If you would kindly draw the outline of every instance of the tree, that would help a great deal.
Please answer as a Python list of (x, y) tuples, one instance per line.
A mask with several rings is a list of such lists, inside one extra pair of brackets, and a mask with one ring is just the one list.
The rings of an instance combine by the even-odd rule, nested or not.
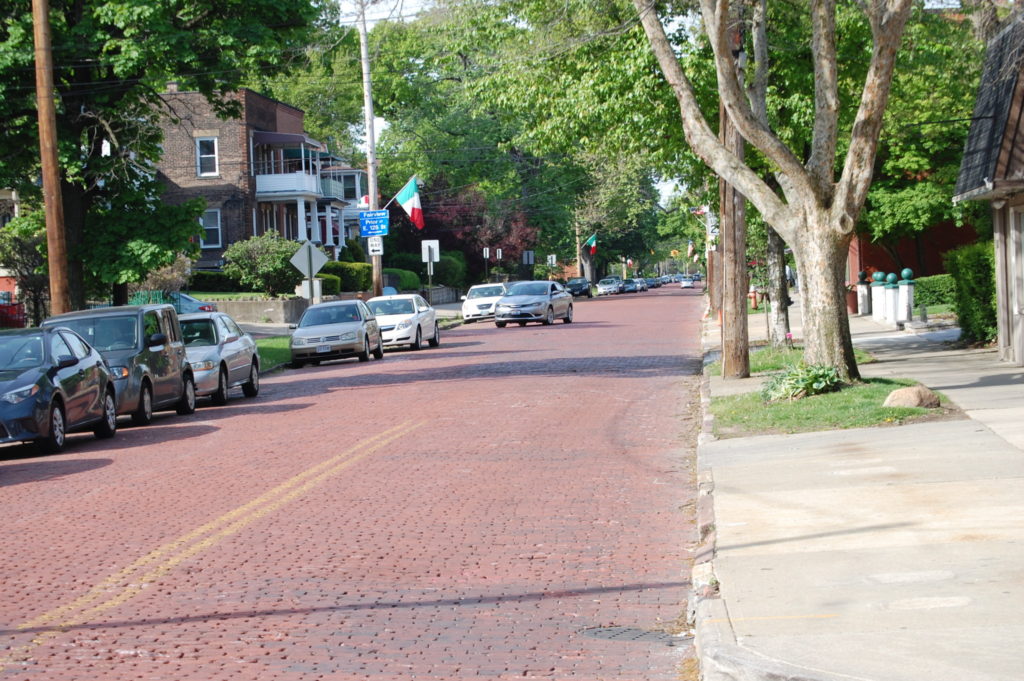
[(47, 315), (47, 307), (49, 299), (49, 278), (46, 272), (45, 246), (46, 242), (45, 226), (42, 211), (37, 211), (14, 219), (0, 230), (0, 266), (13, 273), (18, 288), (20, 301), (25, 304), (30, 325), (38, 325)]
[(303, 278), (302, 273), (291, 264), (290, 260), (296, 253), (300, 245), (296, 242), (281, 238), (276, 232), (271, 231), (258, 236), (231, 244), (224, 253), (226, 263), (223, 269), (225, 274), (253, 290), (262, 291), (272, 296), (293, 291)]
[(836, 22), (837, 9), (835, 0), (810, 0), (811, 35), (809, 39), (814, 55), (814, 110), (810, 148), (792, 150), (775, 131), (766, 115), (756, 111), (736, 73), (736, 57), (728, 24), (730, 0), (700, 0), (703, 25), (714, 54), (720, 95), (727, 114), (747, 142), (777, 168), (780, 192), (723, 146), (701, 110), (692, 85), (683, 69), (654, 7), (648, 0), (633, 0), (653, 51), (678, 102), (684, 133), (691, 148), (720, 176), (737, 188), (792, 248), (801, 274), (805, 362), (835, 367), (845, 379), (858, 377), (845, 309), (844, 272), (845, 255), (869, 189), (877, 145), (902, 35), (912, 7), (912, 0), (878, 0), (859, 4), (870, 29), (872, 41), (855, 120), (843, 140), (845, 151), (837, 178), (836, 167), (840, 157), (840, 73), (837, 61)]
[[(104, 0), (55, 0), (50, 3), (56, 91), (58, 101), (57, 124), (70, 284), (74, 307), (82, 307), (90, 278), (109, 282), (143, 275), (146, 268), (168, 264), (186, 247), (190, 221), (194, 225), (195, 217), (161, 204), (152, 170), (160, 153), (156, 109), (162, 105), (159, 94), (167, 80), (177, 80), (182, 87), (201, 91), (225, 115), (238, 112), (229, 97), (246, 75), (258, 70), (271, 72), (280, 67), (284, 55), (301, 40), (317, 13), (311, 0), (250, 0), (244, 4), (194, 0), (184, 4), (167, 0), (117, 2)], [(35, 108), (31, 9), (27, 3), (0, 0), (0, 115), (6, 123), (0, 131), (0, 184), (18, 189), (25, 198), (37, 197), (38, 153), (38, 137)], [(108, 266), (109, 253), (87, 248), (93, 241), (111, 241), (105, 234), (109, 224), (100, 214), (118, 216), (114, 230), (128, 230), (138, 246), (122, 256), (114, 274)], [(173, 222), (174, 239), (168, 239), (167, 227)], [(133, 257), (140, 258), (133, 266), (126, 262)]]

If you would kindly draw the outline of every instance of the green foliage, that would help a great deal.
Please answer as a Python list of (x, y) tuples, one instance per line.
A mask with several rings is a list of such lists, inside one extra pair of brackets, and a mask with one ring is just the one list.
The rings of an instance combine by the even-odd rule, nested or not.
[(383, 274), (388, 275), (392, 275), (398, 279), (398, 283), (397, 288), (401, 291), (419, 291), (422, 287), (420, 276), (415, 272), (409, 270), (397, 268), (383, 268)]
[(842, 383), (838, 372), (835, 367), (821, 365), (808, 365), (801, 362), (788, 368), (781, 372), (772, 376), (765, 383), (761, 391), (762, 398), (768, 402), (799, 399), (800, 398), (838, 390)]
[(422, 256), (420, 253), (400, 252), (394, 252), (389, 256), (385, 254), (385, 260), (388, 267), (406, 270), (416, 273), (420, 277), (425, 277), (425, 263), (422, 262)]
[(337, 295), (341, 290), (341, 279), (339, 276), (321, 271), (316, 278), (322, 280), (321, 289), (321, 293), (325, 296), (330, 296)]
[(964, 246), (947, 253), (945, 257), (945, 267), (953, 278), (956, 290), (954, 305), (961, 332), (961, 339), (970, 342), (987, 342), (993, 340), (997, 333), (997, 313), (995, 275), (995, 255), (993, 242), (986, 241)]
[(15, 218), (0, 230), (0, 266), (9, 271), (17, 283), (19, 299), (25, 304), (30, 323), (36, 326), (46, 315), (46, 305), (49, 298), (49, 277), (46, 271), (45, 245), (46, 239), (44, 216), (40, 210)]
[(914, 307), (921, 305), (929, 306), (944, 305), (953, 305), (956, 297), (956, 288), (953, 276), (949, 274), (915, 278), (914, 295)]
[(340, 291), (350, 292), (371, 290), (372, 286), (372, 264), (360, 262), (346, 262), (338, 261), (326, 263), (320, 272), (340, 277)]
[(368, 260), (359, 238), (350, 238), (346, 240), (346, 246), (342, 253), (346, 256), (342, 259), (349, 262), (364, 263)]
[(453, 257), (449, 255), (441, 255), (439, 261), (434, 264), (433, 283), (458, 288), (463, 287), (466, 279), (466, 267), (465, 262)]
[(296, 242), (283, 239), (274, 232), (268, 232), (264, 234), (231, 244), (224, 254), (225, 261), (224, 272), (242, 285), (251, 287), (254, 291), (261, 291), (273, 296), (292, 292), (304, 277), (290, 262), (300, 245)]
[(252, 289), (240, 285), (238, 281), (221, 271), (196, 270), (192, 272), (189, 282), (189, 289), (194, 290), (212, 292), (247, 292)]

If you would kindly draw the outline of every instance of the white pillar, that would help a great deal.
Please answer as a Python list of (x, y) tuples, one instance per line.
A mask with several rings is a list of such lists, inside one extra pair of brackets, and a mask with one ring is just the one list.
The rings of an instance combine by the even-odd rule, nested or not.
[(894, 326), (897, 322), (898, 298), (899, 293), (898, 286), (892, 285), (886, 285), (884, 289), (885, 293), (885, 320)]
[(297, 206), (297, 211), (298, 227), (297, 232), (299, 242), (309, 240), (309, 236), (306, 219), (305, 200), (302, 198), (298, 198), (296, 202)]
[(317, 241), (320, 239), (319, 228), (319, 209), (317, 201), (314, 199), (311, 203), (310, 233), (310, 241)]
[(857, 292), (858, 311), (858, 315), (865, 316), (872, 314), (872, 303), (871, 288), (870, 284), (864, 283), (858, 283), (856, 288)]
[(871, 284), (871, 308), (873, 321), (881, 323), (885, 321), (885, 289), (883, 284)]
[(914, 297), (914, 283), (911, 279), (899, 282), (898, 297), (897, 322), (908, 322), (913, 319)]
[(325, 242), (327, 246), (334, 246), (336, 242), (335, 242), (333, 230), (333, 226), (338, 217), (337, 212), (337, 208), (329, 205), (327, 208), (326, 223), (326, 227)]

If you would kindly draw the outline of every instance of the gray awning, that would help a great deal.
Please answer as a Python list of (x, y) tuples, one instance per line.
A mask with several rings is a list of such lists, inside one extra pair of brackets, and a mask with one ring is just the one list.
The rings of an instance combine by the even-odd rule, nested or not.
[(254, 131), (252, 139), (255, 144), (292, 145), (300, 145), (305, 144), (320, 148), (321, 143), (303, 134), (260, 131)]

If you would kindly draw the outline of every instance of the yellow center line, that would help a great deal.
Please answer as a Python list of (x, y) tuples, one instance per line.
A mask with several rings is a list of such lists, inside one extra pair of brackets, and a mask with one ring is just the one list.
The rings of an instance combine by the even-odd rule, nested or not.
[[(39, 633), (30, 643), (11, 650), (8, 655), (0, 658), (0, 670), (31, 649), (69, 628), (83, 624), (93, 616), (124, 603), (185, 560), (213, 546), (259, 519), (275, 511), (304, 494), (363, 458), (422, 426), (424, 422), (405, 422), (356, 444), (343, 452), (308, 469), (250, 501), (141, 557), (117, 573), (108, 577), (73, 602), (52, 610), (18, 626), (22, 630), (51, 625), (53, 629)], [(82, 609), (100, 599), (107, 599), (87, 609)], [(139, 572), (163, 559), (140, 576)], [(79, 615), (64, 618), (77, 610)], [(190, 543), (205, 536), (201, 541)]]

